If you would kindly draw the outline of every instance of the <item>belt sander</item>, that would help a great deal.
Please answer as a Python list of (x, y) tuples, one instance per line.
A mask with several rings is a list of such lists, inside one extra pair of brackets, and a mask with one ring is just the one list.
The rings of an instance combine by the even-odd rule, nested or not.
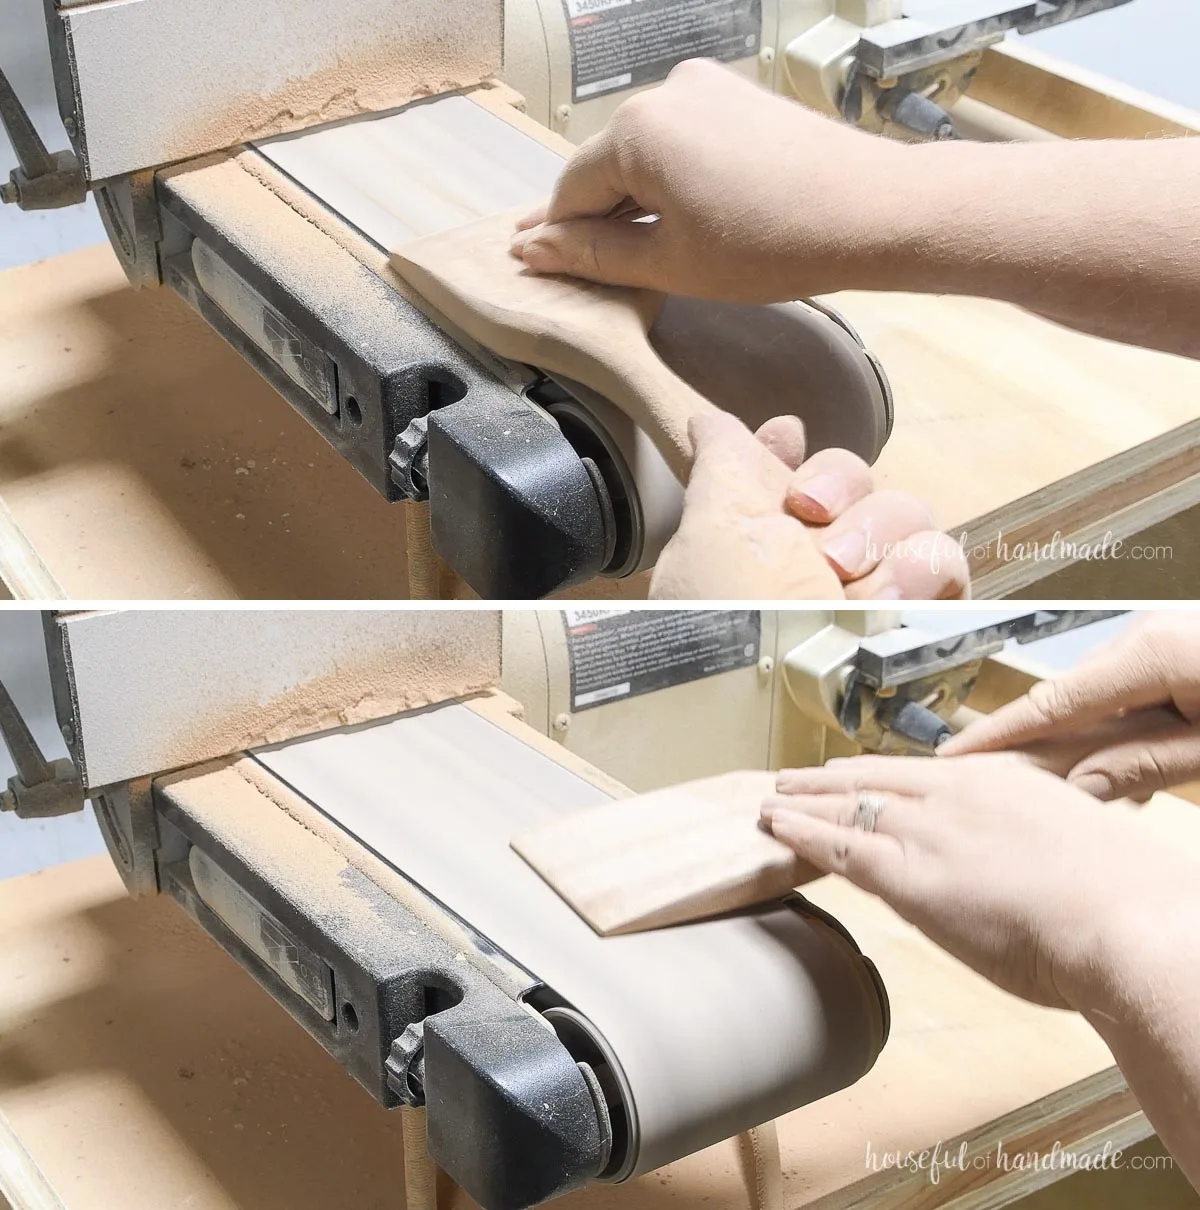
[[(599, 574), (620, 579), (651, 567), (679, 522), (682, 490), (644, 434), (609, 402), (530, 366), (506, 363), (425, 315), (386, 267), (387, 250), (487, 214), (540, 201), (550, 192), (570, 144), (599, 129), (619, 102), (697, 54), (718, 58), (765, 84), (866, 126), (915, 136), (946, 134), (946, 110), (965, 88), (982, 50), (1012, 29), (1032, 29), (1124, 1), (948, 2), (917, 18), (901, 0), (506, 0), (348, 0), (333, 12), (320, 0), (47, 0), (47, 19), (59, 104), (72, 149), (49, 154), (0, 73), (0, 112), (21, 161), (2, 198), (32, 209), (78, 202), (91, 190), (128, 276), (136, 287), (168, 286), (199, 312), (390, 501), (428, 501), (435, 548), (484, 598), (539, 597)], [(891, 398), (884, 372), (841, 318), (820, 306), (728, 307), (670, 299), (651, 338), (666, 363), (715, 402), (754, 421), (797, 411), (807, 421), (811, 447), (843, 446), (874, 462), (891, 432)]]
[(116, 866), (134, 896), (170, 895), (384, 1107), (424, 1106), (431, 1156), (486, 1210), (526, 1207), (595, 1181), (625, 1181), (852, 1084), (872, 1067), (888, 1036), (888, 999), (870, 962), (838, 924), (794, 894), (750, 912), (623, 938), (599, 938), (508, 846), (518, 832), (628, 792), (613, 771), (640, 791), (712, 772), (817, 763), (858, 743), (883, 751), (928, 751), (973, 684), (984, 657), (1012, 637), (1035, 638), (1094, 618), (1084, 613), (1013, 613), (974, 628), (929, 635), (883, 613), (592, 610), (542, 613), (124, 612), (46, 614), (45, 633), (57, 713), (71, 758), (47, 763), (0, 685), (0, 725), (18, 768), (1, 805), (34, 819), (92, 804)]

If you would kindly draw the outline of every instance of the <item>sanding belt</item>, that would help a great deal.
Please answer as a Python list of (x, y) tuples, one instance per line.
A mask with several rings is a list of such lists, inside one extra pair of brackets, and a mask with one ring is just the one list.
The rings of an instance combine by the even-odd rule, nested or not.
[[(330, 126), (255, 144), (253, 149), (326, 209), (385, 253), (497, 212), (535, 206), (550, 195), (563, 167), (562, 155), (464, 96), (451, 95), (384, 116)], [(651, 337), (660, 355), (693, 387), (755, 428), (772, 417), (802, 411), (811, 449), (847, 447), (873, 463), (888, 436), (888, 408), (876, 372), (854, 336), (810, 307), (788, 303), (768, 308), (708, 303), (674, 297), (669, 299)], [(674, 482), (665, 467), (649, 466), (628, 437), (624, 456), (634, 470), (640, 492), (651, 500)], [(180, 192), (203, 189), (203, 173), (174, 182)]]
[(637, 1146), (622, 1177), (644, 1173), (847, 1086), (871, 1068), (886, 1039), (885, 1010), (868, 966), (854, 946), (829, 925), (784, 905), (734, 917), (628, 937), (601, 939), (508, 847), (511, 836), (567, 812), (606, 801), (604, 792), (469, 708), (455, 704), (370, 726), (330, 733), (253, 754), (258, 762), (399, 872), (429, 893), (569, 1002), (595, 1026), (618, 1058), (636, 1115)]

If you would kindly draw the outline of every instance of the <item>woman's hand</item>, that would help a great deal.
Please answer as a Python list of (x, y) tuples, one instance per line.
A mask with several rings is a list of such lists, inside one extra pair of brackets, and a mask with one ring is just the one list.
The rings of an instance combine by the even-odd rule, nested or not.
[[(905, 208), (891, 197), (907, 177), (903, 145), (864, 133), (777, 96), (711, 61), (695, 60), (678, 65), (664, 85), (626, 100), (604, 131), (583, 145), (568, 163), (548, 207), (529, 216), (513, 247), (533, 272), (560, 274), (702, 298), (768, 303), (862, 285), (890, 248), (881, 226), (882, 210)], [(651, 214), (655, 222), (634, 221)]]
[[(776, 795), (763, 804), (763, 825), (821, 871), (837, 873), (884, 900), (939, 945), (1005, 990), (1039, 1004), (1085, 1010), (1104, 997), (1099, 987), (1128, 973), (1129, 955), (1182, 912), (1200, 920), (1200, 867), (1177, 852), (1127, 805), (1103, 804), (1017, 757), (1006, 754), (943, 760), (874, 756), (831, 761), (825, 767), (781, 772)], [(854, 826), (862, 796), (881, 808), (873, 832)]]
[(1018, 750), (1096, 797), (1106, 800), (1125, 796), (1145, 802), (1153, 793), (1200, 777), (1200, 615), (1192, 612), (1151, 614), (1135, 622), (1127, 631), (1068, 673), (1036, 684), (1027, 695), (973, 724), (938, 750), (940, 758), (1005, 749)]
[(847, 450), (824, 450), (805, 460), (804, 426), (793, 416), (771, 420), (755, 436), (731, 414), (695, 420), (691, 432), (696, 451), (680, 529), (661, 557), (652, 582), (651, 597), (671, 600), (796, 599), (919, 600), (969, 597), (969, 572), (960, 546), (937, 530), (927, 505), (905, 492), (876, 491), (868, 464)]

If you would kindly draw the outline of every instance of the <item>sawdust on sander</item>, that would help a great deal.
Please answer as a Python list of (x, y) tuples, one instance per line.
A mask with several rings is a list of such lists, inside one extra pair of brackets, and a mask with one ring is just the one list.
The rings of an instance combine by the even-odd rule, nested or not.
[(344, 664), (333, 672), (304, 683), (266, 702), (250, 699), (237, 703), (223, 702), (220, 707), (191, 716), (181, 744), (196, 760), (269, 745), (339, 727), (358, 725), (489, 690), (497, 684), (498, 668), (488, 646), (464, 646), (464, 633), (454, 629), (441, 643), (427, 642), (377, 651), (370, 660)]
[[(375, 906), (348, 885), (344, 876), (351, 868), (344, 858), (323, 844), (302, 825), (272, 804), (264, 810), (262, 791), (241, 773), (247, 758), (230, 758), (164, 777), (156, 784), (177, 795), (189, 809), (195, 809), (240, 859), (261, 875), (269, 875), (274, 886), (288, 900), (318, 904), (323, 914), (370, 931), (380, 922)], [(260, 856), (269, 853), (267, 862)]]
[(242, 148), (232, 153), (232, 162), (253, 178), (294, 213), (316, 228), (365, 267), (384, 278), (402, 294), (406, 291), (399, 277), (391, 272), (388, 256), (342, 221), (338, 220), (328, 208), (316, 200), (306, 191), (297, 188), (294, 182), (270, 161), (253, 150)]
[(437, 908), (402, 875), (382, 862), (305, 800), (251, 758), (233, 760), (230, 766), (241, 779), (333, 852), (379, 887), (440, 937), (467, 961), (514, 996), (528, 986), (528, 974), (502, 961), (502, 956), (481, 954), (471, 936), (456, 920)]
[[(253, 26), (255, 38), (274, 52), (263, 56), (246, 38), (241, 0), (182, 0), (148, 17), (140, 3), (105, 20), (87, 22), (73, 32), (85, 88), (101, 95), (120, 89), (113, 64), (134, 63), (129, 43), (150, 47), (149, 62), (129, 86), (130, 106), (161, 94), (174, 82), (176, 91), (135, 122), (105, 124), (102, 138), (92, 135), (95, 176), (114, 175), (139, 165), (179, 161), (246, 141), (396, 108), (417, 99), (472, 86), (499, 73), (503, 64), (503, 0), (369, 0), (351, 21), (338, 20), (319, 0), (264, 3)], [(228, 47), (201, 70), (192, 64), (211, 44)]]
[(471, 64), (466, 71), (454, 68), (459, 54), (453, 37), (406, 40), (402, 55), (393, 47), (366, 47), (352, 55), (352, 71), (343, 60), (307, 76), (293, 78), (274, 91), (223, 101), (219, 112), (208, 116), (197, 128), (197, 139), (204, 147), (225, 147), (359, 116), (398, 108), (412, 101), (455, 91), (480, 82), (489, 72), (490, 65)]
[[(372, 878), (356, 877), (363, 872), (287, 807), (295, 807), (285, 786), (270, 787), (249, 758), (229, 758), (164, 778), (158, 784), (172, 792), (188, 811), (196, 814), (246, 866), (268, 881), (286, 901), (302, 904), (335, 935), (348, 930), (363, 939), (358, 951), (361, 960), (378, 969), (395, 960), (396, 940), (382, 910), (390, 901)], [(401, 901), (413, 911), (420, 929), (434, 934), (429, 906), (410, 890)], [(460, 947), (457, 951), (465, 963), (475, 956), (472, 948)]]
[(281, 274), (313, 295), (326, 299), (335, 310), (352, 310), (358, 301), (350, 288), (346, 268), (345, 249), (311, 219), (284, 200), (280, 194), (261, 188), (262, 181), (248, 172), (244, 166), (255, 158), (241, 149), (235, 153), (213, 155), (161, 173), (186, 200), (192, 200), (203, 211), (219, 205), (225, 215), (237, 213), (239, 242), (251, 247), (269, 250), (272, 264), (280, 266)]

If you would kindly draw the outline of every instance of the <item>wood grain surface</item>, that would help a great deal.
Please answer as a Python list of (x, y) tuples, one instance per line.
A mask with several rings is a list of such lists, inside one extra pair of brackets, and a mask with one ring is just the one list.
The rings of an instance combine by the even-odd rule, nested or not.
[(775, 774), (760, 771), (730, 773), (641, 795), (581, 811), (513, 839), (512, 846), (600, 935), (617, 935), (683, 923), (776, 900), (816, 876), (816, 872), (758, 826), (761, 803), (774, 790)]
[(649, 335), (666, 299), (648, 291), (531, 274), (509, 249), (522, 209), (488, 217), (437, 235), (428, 236), (393, 250), (392, 266), (438, 312), (498, 356), (567, 377), (597, 391), (627, 412), (651, 437), (678, 478), (686, 483), (693, 455), (687, 427), (692, 417), (713, 411), (715, 407), (668, 368), (650, 344)]

